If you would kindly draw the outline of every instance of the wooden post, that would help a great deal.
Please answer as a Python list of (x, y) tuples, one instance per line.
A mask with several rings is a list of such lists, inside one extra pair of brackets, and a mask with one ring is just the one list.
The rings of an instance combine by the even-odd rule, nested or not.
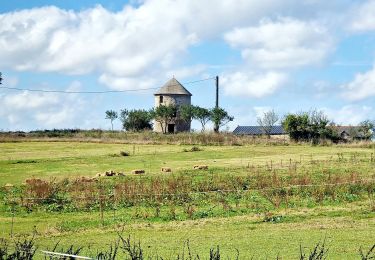
[(14, 224), (15, 211), (14, 206), (15, 208), (15, 204), (14, 191), (12, 186), (12, 203), (11, 201), (12, 205), (11, 203), (12, 207), (11, 205), (12, 214), (11, 227), (10, 237), (13, 238), (13, 234)]
[(215, 79), (216, 83), (216, 98), (215, 107), (218, 108), (219, 106), (219, 78), (217, 75)]
[(100, 182), (99, 195), (99, 201), (100, 213), (101, 223), (103, 227), (104, 225), (104, 220), (103, 205), (103, 199), (102, 184), (101, 180), (99, 178)]
[[(215, 77), (216, 89), (216, 93), (215, 108), (219, 108), (219, 77), (217, 76)], [(216, 132), (220, 131), (219, 130), (219, 126), (218, 123), (215, 123), (214, 130)]]

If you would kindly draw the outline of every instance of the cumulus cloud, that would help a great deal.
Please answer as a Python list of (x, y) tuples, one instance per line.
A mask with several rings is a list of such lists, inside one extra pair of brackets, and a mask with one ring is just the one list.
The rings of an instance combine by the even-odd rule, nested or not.
[(354, 80), (348, 83), (341, 86), (343, 90), (342, 96), (347, 99), (354, 101), (360, 100), (373, 96), (375, 96), (375, 64), (372, 69), (369, 71), (364, 73), (360, 73), (355, 76)]
[[(134, 79), (147, 75), (151, 78), (160, 75), (181, 66), (184, 55), (190, 47), (199, 42), (221, 36), (223, 32), (230, 30), (235, 26), (244, 27), (257, 22), (261, 18), (275, 14), (293, 13), (297, 16), (307, 17), (321, 9), (332, 9), (340, 4), (326, 4), (318, 1), (278, 0), (263, 1), (251, 0), (241, 0), (234, 2), (230, 0), (217, 1), (213, 0), (202, 1), (194, 0), (161, 0), (157, 1), (145, 0), (135, 6), (127, 5), (119, 12), (112, 12), (99, 5), (82, 11), (69, 11), (50, 6), (0, 14), (0, 47), (2, 51), (0, 67), (24, 71), (55, 72), (73, 74), (97, 73), (102, 83), (117, 89), (126, 89), (133, 88)], [(256, 48), (256, 53), (249, 52), (252, 46), (244, 46), (243, 53), (244, 57), (263, 61), (261, 65), (279, 64), (279, 66), (312, 62), (312, 55), (317, 61), (326, 53), (315, 50), (315, 46), (320, 44), (315, 37), (327, 35), (318, 26), (300, 23), (294, 21), (280, 21), (273, 25), (266, 23), (261, 24), (259, 28), (253, 28), (256, 32), (261, 34), (254, 44), (264, 44), (268, 39), (268, 30), (283, 29), (287, 36), (299, 36), (298, 41), (313, 40), (312, 47), (298, 46), (292, 52), (292, 47), (280, 50), (285, 44), (275, 48), (267, 45), (264, 49)], [(251, 27), (233, 34), (248, 34)], [(295, 33), (291, 33), (285, 28), (294, 26)], [(277, 32), (276, 42), (284, 34)], [(270, 59), (271, 54), (276, 58)], [(307, 36), (308, 32), (314, 35)]]
[(0, 15), (0, 47), (2, 51), (2, 58), (0, 62), (0, 66), (18, 70), (39, 71), (45, 72), (54, 71), (71, 74), (83, 74), (98, 71), (103, 75), (129, 79), (144, 74), (150, 70), (170, 64), (170, 57), (175, 56), (197, 41), (196, 33), (187, 31), (181, 22), (174, 22), (166, 6), (157, 6), (151, 3), (142, 6), (137, 9), (128, 6), (122, 11), (115, 13), (109, 11), (100, 6), (79, 12), (67, 11), (54, 7), (47, 7), (39, 8)]
[(286, 82), (288, 78), (286, 74), (277, 72), (256, 73), (246, 72), (234, 72), (236, 73), (225, 75), (223, 76), (221, 82), (222, 85), (226, 94), (232, 96), (246, 96), (258, 98), (264, 97), (272, 94)]
[(366, 1), (360, 5), (351, 13), (351, 17), (349, 27), (350, 30), (355, 31), (362, 32), (367, 31), (371, 31), (375, 30), (375, 0), (368, 0), (370, 1)]
[(340, 125), (357, 125), (362, 121), (363, 121), (367, 119), (371, 119), (375, 116), (373, 108), (368, 106), (352, 105), (347, 105), (338, 109), (326, 108), (321, 109), (326, 113), (328, 117), (336, 123)]
[(281, 18), (276, 21), (266, 20), (262, 20), (258, 26), (245, 27), (241, 28), (237, 28), (225, 34), (225, 39), (232, 47), (241, 49), (242, 57), (256, 66), (259, 66), (266, 69), (284, 68), (297, 67), (307, 65), (316, 64), (322, 61), (333, 47), (333, 40), (326, 28), (315, 22), (309, 22), (288, 18)]
[[(3, 94), (0, 98), (0, 107), (3, 107), (0, 111), (0, 117), (11, 125), (13, 130), (18, 128), (23, 129), (26, 124), (35, 125), (37, 129), (47, 128), (63, 128), (71, 124), (80, 117), (80, 113), (84, 110), (86, 102), (76, 94), (59, 95), (55, 93), (44, 93), (25, 91), (13, 94)], [(67, 90), (77, 90), (81, 87), (79, 82), (73, 82), (68, 86)]]

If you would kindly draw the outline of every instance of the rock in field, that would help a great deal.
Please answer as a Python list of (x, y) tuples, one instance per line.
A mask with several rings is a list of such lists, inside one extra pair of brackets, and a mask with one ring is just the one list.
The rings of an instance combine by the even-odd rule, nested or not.
[(208, 166), (206, 165), (195, 165), (193, 168), (196, 170), (208, 170)]
[(135, 169), (137, 170), (132, 170), (132, 172), (130, 173), (135, 174), (144, 174), (145, 172), (145, 170), (139, 169)]

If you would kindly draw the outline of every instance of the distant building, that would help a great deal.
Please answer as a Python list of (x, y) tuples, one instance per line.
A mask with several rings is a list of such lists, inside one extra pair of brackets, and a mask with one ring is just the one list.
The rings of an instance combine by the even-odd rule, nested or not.
[[(355, 140), (364, 140), (368, 139), (368, 137), (359, 126), (337, 126), (337, 131), (341, 139), (346, 141)], [(371, 140), (374, 140), (374, 129), (370, 130), (372, 134)]]
[[(161, 105), (166, 105), (164, 106), (173, 105), (178, 108), (183, 105), (191, 105), (191, 98), (192, 94), (179, 82), (174, 78), (172, 78), (154, 94), (155, 98), (155, 108)], [(186, 131), (190, 131), (191, 126), (190, 122), (186, 122), (180, 119), (178, 111), (173, 122), (169, 123), (167, 127), (167, 133), (174, 133)], [(154, 131), (162, 133), (162, 128), (159, 122), (154, 122)]]
[[(240, 135), (252, 135), (256, 136), (260, 135), (264, 135), (265, 133), (262, 127), (260, 126), (237, 126), (235, 130), (234, 129), (233, 134)], [(273, 126), (270, 133), (272, 135), (284, 135), (288, 134), (286, 133), (281, 125), (276, 125), (278, 126)]]

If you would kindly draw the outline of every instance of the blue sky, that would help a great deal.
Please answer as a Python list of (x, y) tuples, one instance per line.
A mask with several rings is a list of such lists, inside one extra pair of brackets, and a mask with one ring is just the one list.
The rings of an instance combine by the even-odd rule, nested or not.
[[(375, 119), (375, 1), (334, 0), (330, 1), (312, 0), (307, 1), (287, 0), (240, 0), (206, 1), (186, 0), (82, 1), (69, 1), (13, 0), (2, 3), (0, 7), (0, 70), (4, 76), (3, 86), (25, 89), (93, 91), (118, 90), (129, 90), (159, 87), (174, 75), (182, 83), (220, 75), (220, 104), (236, 118), (227, 128), (232, 129), (236, 126), (256, 124), (256, 118), (269, 109), (273, 109), (281, 116), (289, 112), (307, 111), (311, 109), (323, 110), (337, 124), (356, 124), (365, 119)], [(105, 94), (69, 94), (45, 93), (0, 89), (0, 130), (25, 130), (59, 128), (110, 128), (110, 122), (104, 119), (106, 109), (152, 108), (153, 104), (153, 90)], [(213, 79), (198, 83), (184, 85), (193, 94), (192, 103), (210, 108), (214, 105), (215, 87)], [(116, 122), (116, 128), (120, 129), (120, 122)], [(194, 122), (193, 127), (198, 129), (199, 125)]]

